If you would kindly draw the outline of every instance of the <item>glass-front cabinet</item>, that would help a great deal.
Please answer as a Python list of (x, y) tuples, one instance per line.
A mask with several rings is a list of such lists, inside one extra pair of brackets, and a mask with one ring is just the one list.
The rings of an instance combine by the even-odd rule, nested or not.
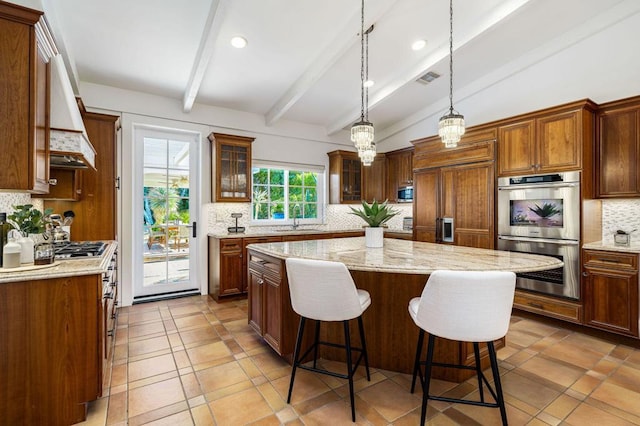
[(223, 134), (213, 133), (209, 136), (209, 140), (214, 144), (213, 149), (213, 167), (215, 179), (212, 179), (213, 188), (212, 197), (216, 202), (247, 202), (251, 201), (250, 182), (251, 162), (251, 144), (254, 138)]

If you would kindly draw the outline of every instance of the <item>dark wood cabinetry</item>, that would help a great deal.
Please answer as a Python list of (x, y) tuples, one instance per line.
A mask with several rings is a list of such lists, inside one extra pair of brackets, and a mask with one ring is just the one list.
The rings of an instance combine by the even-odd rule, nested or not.
[(116, 224), (117, 214), (117, 132), (119, 128), (119, 117), (110, 115), (82, 111), (82, 116), (88, 136), (96, 152), (96, 170), (87, 169), (77, 172), (82, 174), (81, 183), (76, 191), (80, 191), (78, 202), (68, 201), (45, 200), (44, 207), (52, 207), (57, 214), (71, 209), (76, 214), (72, 225), (71, 238), (78, 241), (117, 240), (117, 228)]
[(413, 185), (413, 147), (400, 150), (385, 153), (387, 160), (387, 199), (391, 202), (397, 202), (398, 187), (409, 186)]
[(0, 140), (2, 140), (3, 152), (0, 158), (0, 186), (2, 190), (41, 193), (48, 193), (49, 158), (50, 58), (57, 52), (41, 12), (4, 2), (0, 6), (0, 91), (2, 98), (2, 107), (0, 107)]
[(208, 138), (213, 144), (213, 172), (216, 178), (212, 180), (212, 199), (218, 202), (251, 202), (251, 176), (252, 146), (253, 138), (217, 133), (212, 133)]
[(616, 333), (634, 337), (638, 337), (638, 254), (583, 250), (584, 266), (583, 289), (584, 311), (584, 324), (593, 327)]
[(262, 254), (256, 255), (249, 251), (248, 274), (249, 288), (249, 323), (279, 355), (289, 352), (283, 352), (283, 336), (284, 332), (283, 321), (283, 305), (289, 305), (288, 300), (282, 300), (289, 297), (288, 291), (283, 291), (285, 272), (281, 261)]
[(13, 282), (0, 284), (0, 379), (2, 390), (0, 397), (0, 416), (3, 424), (46, 424), (67, 425), (84, 421), (86, 414), (86, 402), (97, 399), (102, 391), (103, 354), (100, 335), (103, 317), (102, 307), (103, 285), (102, 276), (98, 274), (81, 276)]
[(49, 191), (47, 194), (33, 194), (31, 198), (41, 198), (47, 200), (72, 201), (80, 201), (82, 197), (83, 183), (82, 184), (83, 171), (78, 169), (54, 169), (56, 168), (50, 170)]
[(640, 197), (640, 96), (600, 105), (597, 123), (596, 166), (596, 196), (603, 198), (618, 198)]
[[(520, 175), (578, 170), (591, 165), (591, 153), (593, 137), (593, 116), (596, 105), (589, 101), (581, 101), (517, 117), (512, 120), (506, 120), (498, 126), (498, 176)], [(587, 164), (583, 164), (583, 156), (588, 156)]]
[(362, 186), (362, 167), (361, 162), (356, 152), (337, 150), (328, 153), (329, 159), (329, 199), (331, 204), (341, 204), (360, 203), (363, 197)]
[[(494, 199), (495, 183), (493, 158), (494, 154), (495, 132), (483, 130), (468, 133), (460, 142), (457, 148), (445, 150), (438, 138), (430, 138), (413, 142), (416, 147), (414, 159), (414, 206), (413, 219), (414, 239), (418, 241), (431, 242), (442, 242), (441, 227), (441, 218), (452, 218), (454, 233), (453, 244), (482, 248), (494, 248)], [(469, 162), (471, 158), (479, 162)], [(415, 168), (416, 164), (425, 168)]]
[(362, 198), (371, 204), (375, 200), (379, 202), (382, 202), (387, 199), (386, 185), (387, 177), (387, 163), (385, 154), (378, 153), (371, 165), (362, 167), (363, 194)]

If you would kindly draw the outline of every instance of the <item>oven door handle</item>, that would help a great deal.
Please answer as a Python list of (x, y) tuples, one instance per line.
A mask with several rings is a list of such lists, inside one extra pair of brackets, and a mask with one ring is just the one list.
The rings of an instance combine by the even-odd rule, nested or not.
[(575, 240), (563, 240), (540, 238), (518, 237), (509, 236), (505, 236), (499, 235), (498, 239), (511, 241), (522, 242), (551, 243), (549, 244), (564, 245), (579, 245), (579, 241)]
[(579, 186), (579, 182), (561, 182), (559, 183), (554, 183), (534, 184), (524, 185), (504, 186), (498, 187), (498, 190), (510, 190), (531, 189), (543, 189), (556, 188), (571, 187), (575, 187)]

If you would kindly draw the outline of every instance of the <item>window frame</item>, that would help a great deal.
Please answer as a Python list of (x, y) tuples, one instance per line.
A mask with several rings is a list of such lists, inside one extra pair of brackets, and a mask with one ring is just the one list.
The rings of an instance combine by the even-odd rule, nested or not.
[[(251, 217), (250, 224), (253, 226), (263, 226), (294, 225), (294, 219), (288, 217), (289, 209), (289, 186), (288, 175), (290, 171), (315, 173), (318, 175), (316, 188), (317, 198), (316, 204), (317, 214), (317, 218), (298, 218), (296, 222), (300, 225), (313, 224), (317, 225), (324, 223), (324, 214), (326, 194), (325, 193), (325, 169), (323, 166), (303, 164), (253, 160), (251, 174), (251, 196), (250, 213)], [(253, 195), (254, 191), (254, 169), (266, 169), (285, 170), (284, 176), (285, 210), (285, 219), (254, 219), (254, 199)]]

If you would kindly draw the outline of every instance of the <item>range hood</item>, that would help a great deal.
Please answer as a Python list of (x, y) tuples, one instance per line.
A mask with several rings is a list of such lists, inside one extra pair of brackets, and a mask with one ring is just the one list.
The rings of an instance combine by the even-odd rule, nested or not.
[(95, 151), (88, 138), (76, 100), (65, 68), (63, 59), (61, 55), (55, 55), (51, 61), (51, 78), (50, 137), (50, 167), (55, 168), (91, 168), (95, 170)]

